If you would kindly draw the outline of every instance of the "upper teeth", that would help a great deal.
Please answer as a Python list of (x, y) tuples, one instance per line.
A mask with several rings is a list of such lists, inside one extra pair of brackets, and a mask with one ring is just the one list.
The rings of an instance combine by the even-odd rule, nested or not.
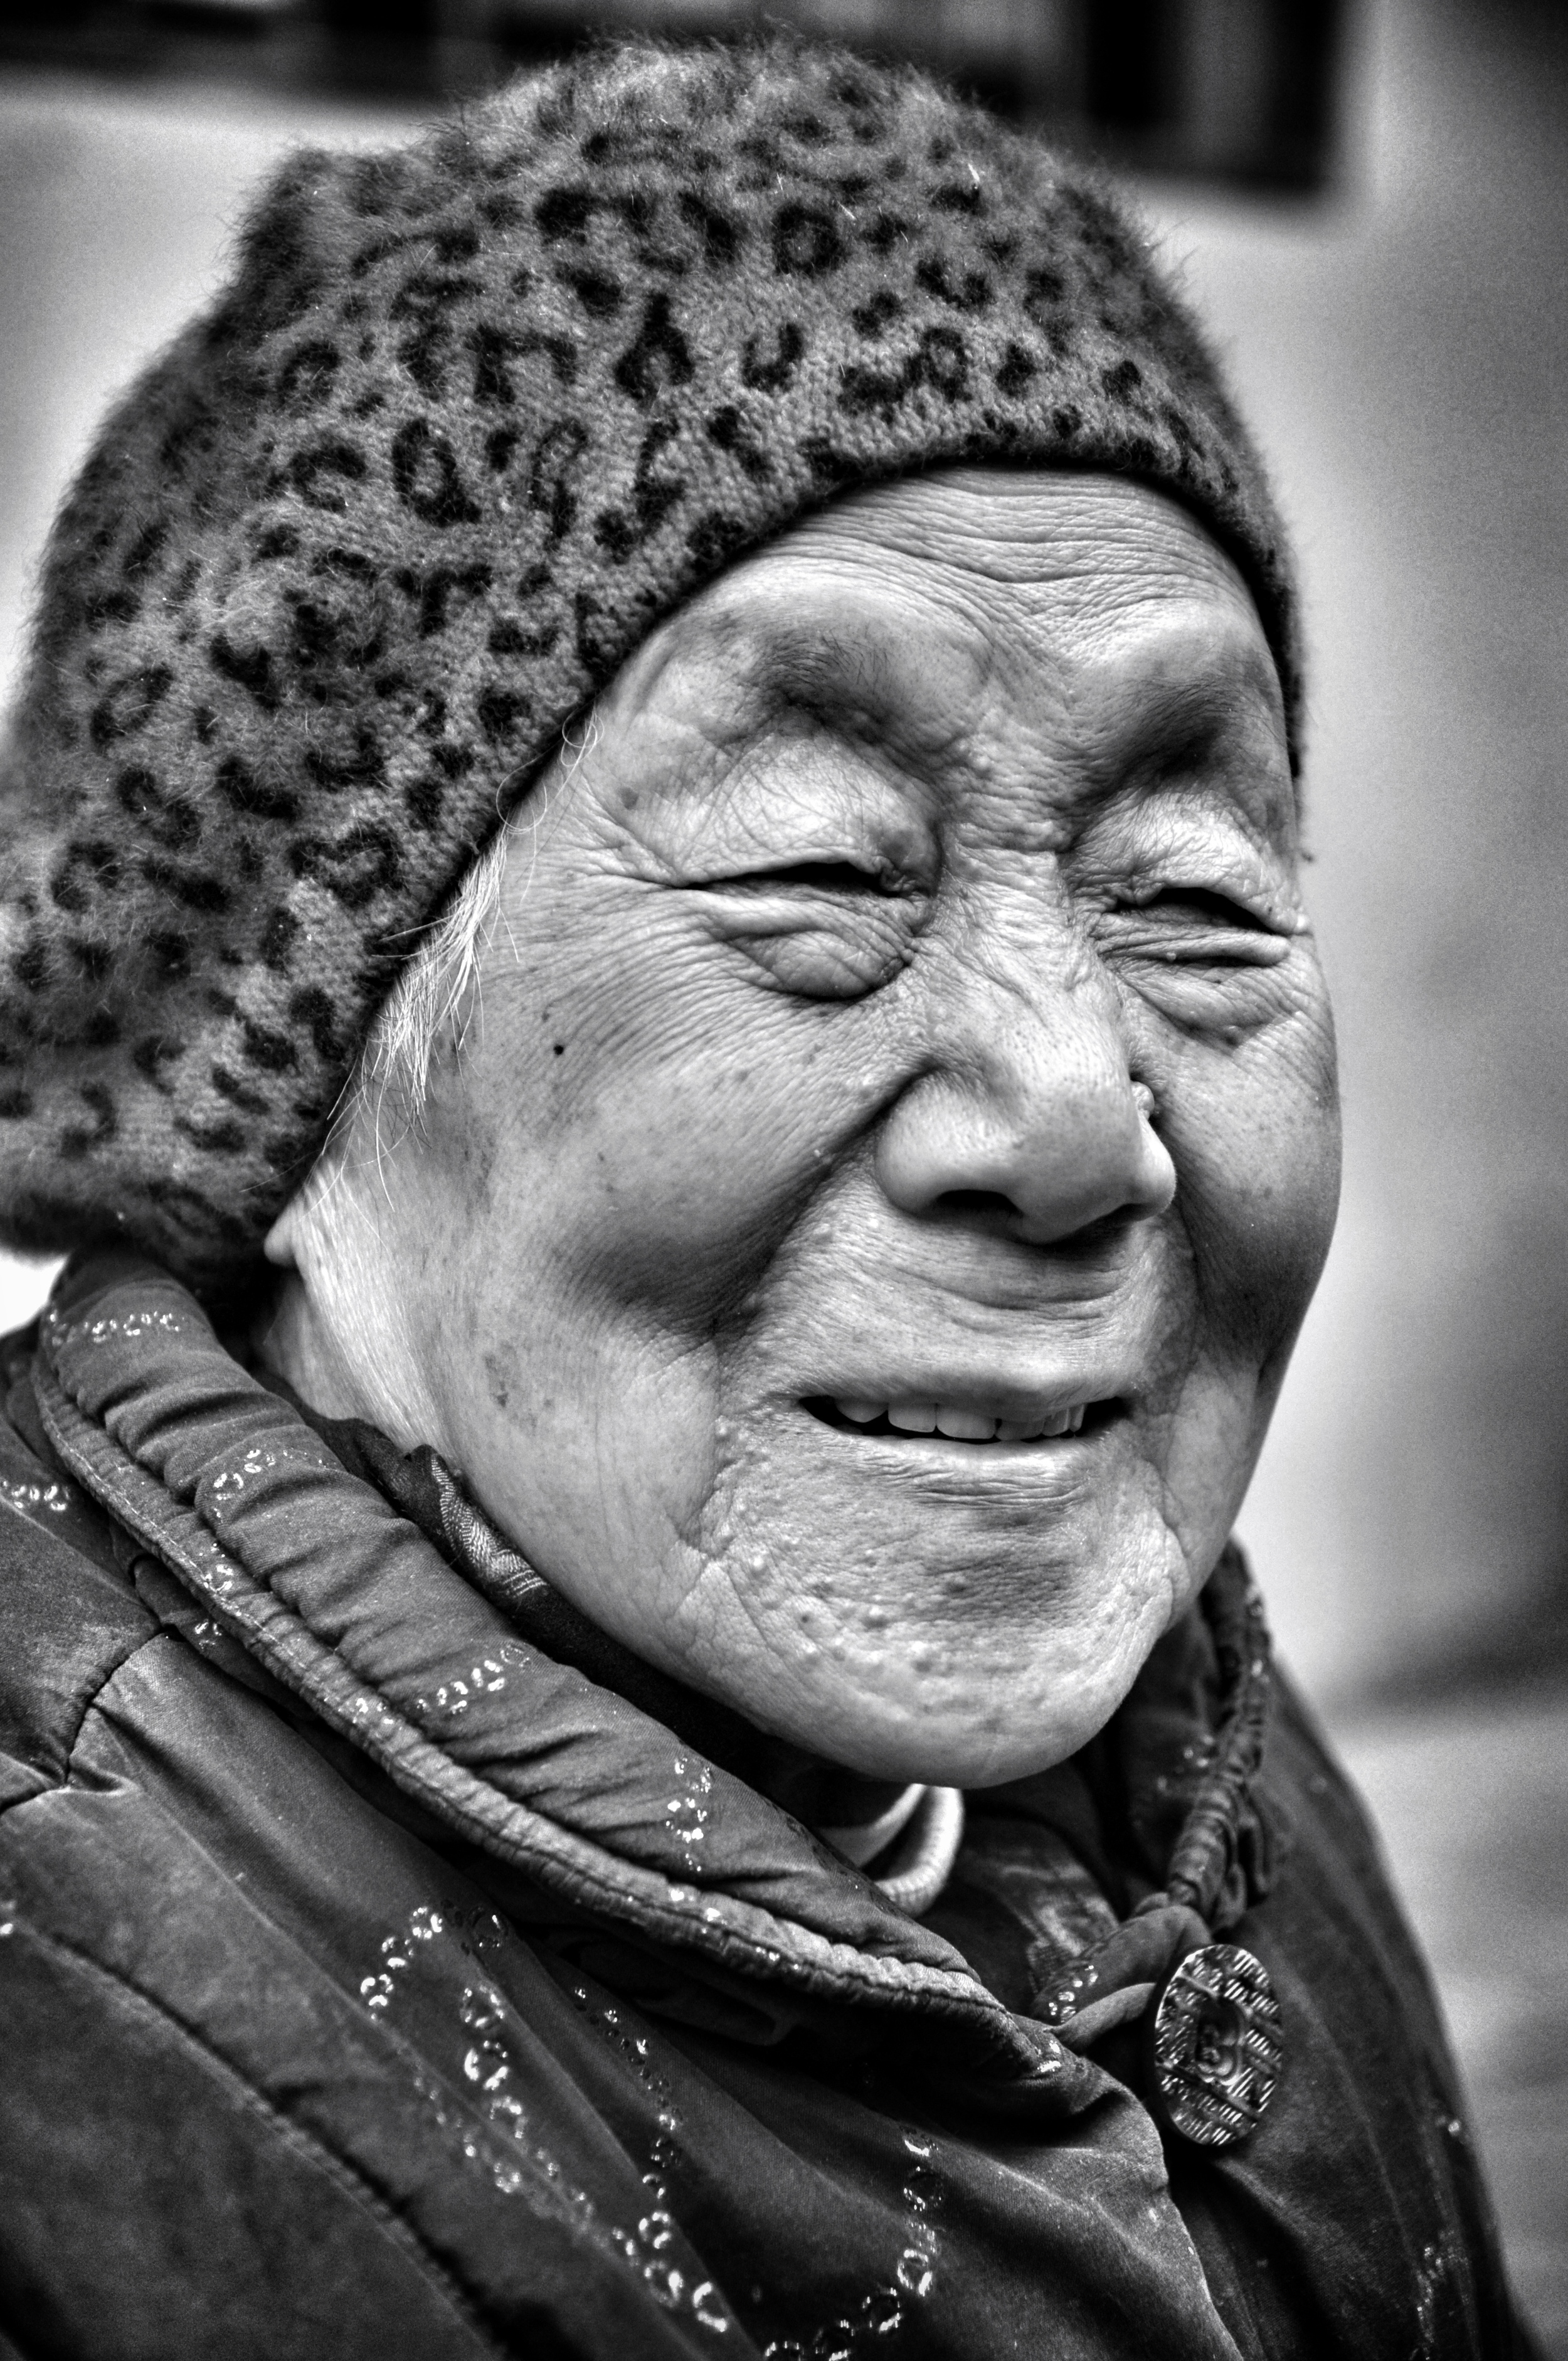
[(876, 1401), (840, 1398), (835, 1403), (840, 1414), (856, 1423), (868, 1424), (884, 1416), (894, 1428), (913, 1433), (938, 1433), (956, 1440), (1014, 1442), (1054, 1437), (1081, 1431), (1087, 1404), (1033, 1418), (998, 1419), (956, 1405), (923, 1400)]

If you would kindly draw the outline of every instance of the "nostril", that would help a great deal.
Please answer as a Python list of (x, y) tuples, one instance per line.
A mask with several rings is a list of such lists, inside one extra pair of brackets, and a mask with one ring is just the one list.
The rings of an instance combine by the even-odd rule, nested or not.
[(1092, 1254), (1118, 1243), (1147, 1218), (1146, 1209), (1134, 1205), (1123, 1205), (1086, 1222), (1074, 1232), (1051, 1241), (1064, 1250)]
[(1093, 1215), (1072, 1227), (1051, 1226), (1043, 1230), (1026, 1209), (1000, 1192), (973, 1190), (951, 1190), (936, 1199), (929, 1212), (934, 1218), (968, 1230), (1016, 1240), (1025, 1244), (1047, 1244), (1062, 1252), (1092, 1254), (1117, 1244), (1146, 1219), (1148, 1209), (1136, 1203), (1124, 1203)]
[(931, 1210), (936, 1215), (967, 1226), (990, 1228), (999, 1235), (1009, 1233), (1018, 1219), (1018, 1207), (1003, 1192), (974, 1189), (947, 1190), (935, 1199)]

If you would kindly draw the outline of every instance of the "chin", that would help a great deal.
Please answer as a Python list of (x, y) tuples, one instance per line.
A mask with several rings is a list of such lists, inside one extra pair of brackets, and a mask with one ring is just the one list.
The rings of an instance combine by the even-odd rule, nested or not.
[(980, 1788), (1029, 1775), (1063, 1761), (1091, 1741), (1122, 1703), (1153, 1649), (1197, 1588), (1190, 1560), (1146, 1497), (1146, 1470), (1111, 1493), (1016, 1503), (1005, 1519), (977, 1518), (970, 1501), (894, 1501), (880, 1528), (851, 1515), (813, 1523), (804, 1512), (787, 1521), (794, 1544), (786, 1555), (751, 1521), (743, 1547), (726, 1568), (727, 1612), (684, 1670), (774, 1735), (866, 1775)]
[(972, 1634), (946, 1652), (916, 1647), (910, 1659), (854, 1668), (830, 1657), (802, 1660), (797, 1653), (754, 1695), (733, 1699), (748, 1716), (787, 1741), (868, 1777), (981, 1788), (1031, 1775), (1069, 1758), (1095, 1736), (1121, 1703), (1147, 1653), (1146, 1648), (1119, 1651), (1115, 1662), (1101, 1662), (1091, 1675), (1052, 1649), (1044, 1661), (1028, 1664), (1025, 1652), (1002, 1639), (977, 1651)]

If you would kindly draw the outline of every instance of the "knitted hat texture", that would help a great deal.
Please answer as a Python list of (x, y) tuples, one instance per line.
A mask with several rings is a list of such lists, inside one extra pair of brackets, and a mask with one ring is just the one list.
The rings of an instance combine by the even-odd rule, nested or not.
[(1237, 559), (1254, 592), (1294, 717), (1297, 679), (1288, 561), (1262, 473), (1194, 327), (1153, 269), (1144, 240), (1093, 178), (926, 82), (814, 48), (674, 51), (632, 45), (530, 79), (410, 147), (364, 157), (303, 152), (283, 167), (245, 226), (232, 283), (113, 412), (54, 529), (28, 666), (0, 764), (0, 1237), (43, 1251), (117, 1236), (149, 1249), (209, 1293), (235, 1285), (320, 1147), (370, 1021), (424, 928), (551, 754), (562, 729), (663, 615), (729, 561), (848, 487), (959, 460), (1108, 468), (1149, 481), (1187, 502)]

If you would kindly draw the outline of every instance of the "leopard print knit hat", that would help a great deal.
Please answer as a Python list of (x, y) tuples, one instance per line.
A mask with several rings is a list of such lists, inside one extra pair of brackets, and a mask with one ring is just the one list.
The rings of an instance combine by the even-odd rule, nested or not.
[(369, 1023), (413, 946), (584, 706), (661, 617), (729, 561), (848, 487), (958, 460), (1085, 466), (1146, 478), (1193, 508), (1243, 568), (1273, 646), (1293, 728), (1299, 701), (1288, 561), (1261, 470), (1194, 327), (1153, 269), (1144, 240), (1092, 176), (905, 72), (793, 43), (742, 51), (622, 46), (525, 81), (410, 147), (366, 156), (302, 152), (283, 167), (245, 226), (232, 283), (113, 412), (53, 532), (28, 667), (0, 762), (0, 1239), (50, 1252), (116, 1236), (155, 1254), (210, 1297), (241, 1287), (269, 1226), (318, 1152)]

